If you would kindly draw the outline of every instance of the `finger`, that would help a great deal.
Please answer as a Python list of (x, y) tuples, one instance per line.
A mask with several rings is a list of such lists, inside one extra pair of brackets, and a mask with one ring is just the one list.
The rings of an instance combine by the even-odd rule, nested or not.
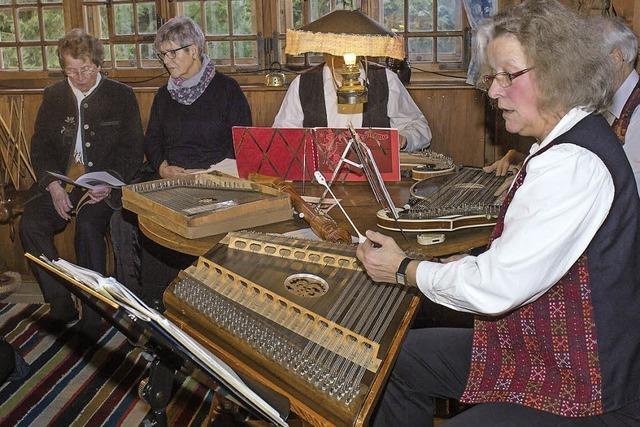
[(496, 171), (496, 165), (494, 162), (493, 164), (483, 167), (483, 170), (488, 173), (493, 172), (495, 169)]

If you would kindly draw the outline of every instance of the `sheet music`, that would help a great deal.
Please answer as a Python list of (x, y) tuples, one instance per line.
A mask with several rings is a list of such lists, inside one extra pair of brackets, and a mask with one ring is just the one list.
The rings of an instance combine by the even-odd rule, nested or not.
[(148, 322), (151, 321), (158, 325), (171, 337), (187, 349), (194, 357), (234, 391), (245, 398), (251, 404), (271, 421), (281, 426), (289, 426), (277, 411), (246, 385), (229, 366), (180, 329), (172, 322), (160, 313), (147, 305), (127, 288), (112, 277), (105, 277), (94, 271), (71, 263), (63, 259), (50, 260), (41, 255), (43, 261), (60, 271), (74, 278), (95, 291), (116, 302), (132, 314), (137, 317)]

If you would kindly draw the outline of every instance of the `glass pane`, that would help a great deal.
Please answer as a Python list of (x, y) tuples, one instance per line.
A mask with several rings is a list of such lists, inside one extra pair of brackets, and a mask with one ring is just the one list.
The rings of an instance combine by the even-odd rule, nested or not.
[[(291, 11), (292, 15), (289, 22), (291, 22), (293, 28), (299, 28), (304, 25), (303, 4), (303, 0), (292, 0), (292, 4)], [(286, 30), (286, 28), (282, 31)]]
[(139, 3), (135, 6), (137, 7), (138, 31), (138, 34), (153, 34), (157, 31), (156, 18), (156, 8), (155, 3)]
[(178, 13), (177, 15), (183, 15), (188, 17), (192, 19), (200, 26), (202, 10), (201, 9), (201, 5), (199, 1), (186, 1), (177, 3), (177, 7)]
[(18, 9), (18, 13), (20, 40), (25, 41), (33, 41), (40, 40), (40, 29), (39, 25), (37, 9), (33, 8), (22, 8)]
[(0, 70), (16, 70), (18, 67), (17, 48), (3, 47), (5, 48), (0, 48)]
[(439, 31), (458, 31), (462, 30), (462, 19), (461, 0), (438, 0), (438, 18), (437, 27)]
[(240, 35), (256, 34), (255, 9), (255, 0), (232, 0), (233, 33), (233, 34)]
[(207, 43), (207, 51), (209, 56), (213, 62), (217, 65), (231, 65), (230, 42), (217, 42), (211, 41)]
[(409, 60), (416, 62), (433, 62), (433, 38), (429, 37), (414, 37), (408, 39)]
[(140, 51), (140, 55), (142, 66), (146, 68), (157, 68), (161, 66), (160, 62), (155, 54), (153, 44), (140, 44), (139, 47)]
[(408, 21), (408, 31), (433, 31), (434, 27), (433, 16), (433, 0), (409, 0)]
[(314, 21), (319, 18), (325, 15), (331, 11), (331, 5), (330, 0), (311, 0), (310, 5), (310, 22)]
[(393, 31), (398, 32), (403, 32), (405, 28), (404, 25), (404, 0), (384, 0), (383, 9), (383, 25), (387, 28)]
[(22, 63), (23, 69), (28, 70), (43, 70), (42, 51), (38, 45), (33, 47), (22, 47), (20, 50), (22, 58)]
[(10, 9), (2, 9), (0, 12), (0, 41), (15, 41), (15, 28), (14, 23), (13, 16)]
[(114, 11), (115, 23), (114, 21), (115, 33), (117, 35), (129, 35), (134, 34), (133, 17), (133, 4), (115, 4), (114, 7)]
[(103, 68), (111, 68), (113, 67), (112, 58), (112, 51), (111, 53), (112, 46), (108, 44), (103, 43), (104, 55)]
[(106, 5), (92, 5), (84, 7), (85, 29), (91, 34), (101, 39), (109, 39), (109, 31), (107, 10)]
[(228, 19), (228, 2), (225, 0), (210, 0), (205, 2), (206, 28), (206, 35), (225, 35), (230, 34)]
[(64, 14), (62, 8), (46, 8), (41, 12), (43, 13), (44, 31), (44, 40), (57, 40), (64, 36)]
[(136, 67), (135, 44), (116, 44), (115, 47), (115, 57), (116, 67), (120, 68), (123, 67)]
[(48, 69), (60, 69), (60, 65), (59, 60), (57, 54), (57, 46), (46, 46), (45, 49), (47, 68)]
[(56, 3), (61, 4), (64, 2), (61, 0), (41, 0), (42, 3), (46, 3), (51, 4)]
[[(37, 0), (17, 0), (16, 3), (19, 4), (37, 4)], [(9, 2), (8, 4), (10, 4)]]
[(257, 52), (257, 41), (235, 41), (234, 44), (234, 53), (235, 61), (234, 61), (236, 65), (254, 65), (258, 63)]
[(438, 49), (437, 58), (438, 62), (463, 62), (463, 48), (462, 37), (439, 37), (437, 40), (437, 51)]
[(8, 5), (12, 4), (11, 0), (0, 0), (0, 5)]

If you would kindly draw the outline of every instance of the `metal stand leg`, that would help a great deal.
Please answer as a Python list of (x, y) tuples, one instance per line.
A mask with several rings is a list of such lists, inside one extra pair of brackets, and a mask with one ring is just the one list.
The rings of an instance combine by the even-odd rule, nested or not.
[(149, 380), (141, 388), (140, 395), (151, 407), (151, 412), (146, 416), (141, 425), (145, 427), (167, 427), (167, 417), (166, 408), (171, 398), (174, 378), (176, 370), (169, 368), (157, 357), (151, 364)]

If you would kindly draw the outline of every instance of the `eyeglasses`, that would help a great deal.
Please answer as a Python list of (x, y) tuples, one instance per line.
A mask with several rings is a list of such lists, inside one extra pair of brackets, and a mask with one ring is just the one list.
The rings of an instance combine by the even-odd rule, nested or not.
[(156, 55), (160, 61), (164, 61), (165, 57), (166, 57), (172, 60), (176, 57), (178, 51), (185, 49), (193, 45), (194, 44), (189, 44), (184, 46), (174, 49), (167, 50), (166, 52), (158, 51), (156, 51)]
[(97, 68), (93, 65), (87, 65), (78, 69), (70, 68), (65, 68), (64, 70), (64, 74), (69, 77), (73, 77), (88, 76), (97, 72)]
[(504, 72), (499, 72), (491, 75), (491, 74), (484, 75), (482, 78), (483, 83), (487, 89), (491, 86), (494, 80), (503, 88), (507, 88), (511, 86), (514, 79), (534, 69), (536, 67), (529, 67), (514, 73)]

